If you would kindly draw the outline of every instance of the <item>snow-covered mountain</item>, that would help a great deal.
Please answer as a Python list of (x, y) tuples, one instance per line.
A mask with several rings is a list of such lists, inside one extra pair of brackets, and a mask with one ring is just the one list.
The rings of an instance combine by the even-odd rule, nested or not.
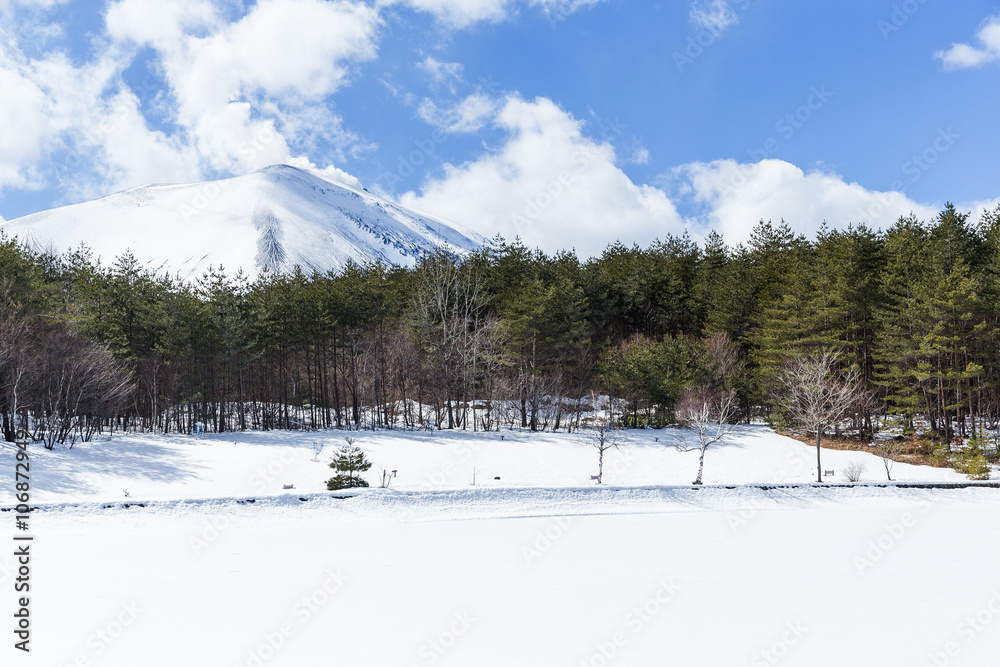
[(475, 249), (486, 239), (457, 225), (401, 207), (366, 191), (327, 181), (306, 171), (285, 165), (275, 165), (244, 176), (195, 184), (141, 186), (89, 202), (67, 206), (0, 223), (0, 229), (37, 250), (60, 253), (85, 243), (106, 266), (127, 250), (155, 272), (168, 272), (188, 279), (200, 276), (209, 266), (224, 267), (231, 276), (238, 269), (252, 277), (266, 270), (288, 271), (299, 265), (305, 272), (339, 269), (351, 259), (358, 264), (376, 260), (399, 265), (411, 265), (424, 251), (443, 246), (459, 253)]

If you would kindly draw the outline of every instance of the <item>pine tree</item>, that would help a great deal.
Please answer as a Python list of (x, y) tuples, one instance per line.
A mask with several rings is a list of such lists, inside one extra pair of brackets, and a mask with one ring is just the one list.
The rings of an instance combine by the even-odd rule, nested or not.
[(372, 464), (361, 449), (355, 446), (353, 438), (347, 438), (347, 445), (339, 448), (335, 453), (329, 466), (339, 473), (327, 481), (327, 490), (333, 490), (369, 486), (368, 482), (357, 474), (365, 472), (371, 468)]

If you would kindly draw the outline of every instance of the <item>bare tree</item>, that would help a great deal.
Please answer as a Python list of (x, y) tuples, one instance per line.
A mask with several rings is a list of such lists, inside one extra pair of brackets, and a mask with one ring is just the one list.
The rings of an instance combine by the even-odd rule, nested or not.
[(18, 422), (21, 418), (20, 428), (26, 427), (23, 415), (19, 415), (23, 407), (21, 399), (26, 390), (25, 386), (31, 360), (27, 350), (27, 338), (28, 328), (25, 322), (16, 322), (0, 313), (0, 414), (0, 420), (2, 420), (2, 438), (13, 442), (19, 429)]
[(821, 461), (821, 441), (824, 431), (842, 419), (858, 404), (864, 392), (861, 386), (859, 372), (855, 369), (838, 371), (839, 353), (835, 351), (826, 351), (818, 355), (796, 357), (788, 364), (779, 379), (785, 390), (783, 404), (792, 420), (808, 432), (815, 433), (817, 456), (817, 482), (823, 482), (823, 473)]
[(674, 448), (681, 452), (700, 450), (698, 473), (693, 485), (701, 485), (706, 451), (712, 446), (722, 441), (732, 432), (734, 425), (730, 423), (736, 413), (735, 393), (731, 391), (724, 391), (712, 394), (712, 392), (687, 390), (675, 410), (675, 415), (680, 425), (695, 432), (697, 440), (695, 445), (690, 445), (684, 436), (678, 435)]
[(603, 465), (605, 452), (611, 449), (619, 449), (625, 443), (619, 431), (615, 426), (613, 420), (607, 417), (598, 417), (583, 434), (591, 446), (599, 451), (599, 469), (596, 480), (599, 485), (603, 483)]
[[(422, 258), (418, 269), (420, 280), (413, 301), (416, 329), (442, 388), (449, 430), (459, 425), (466, 427), (467, 409), (475, 400), (476, 381), (484, 367), (487, 372), (495, 370), (505, 332), (499, 321), (484, 315), (484, 296), (481, 276), (472, 264), (443, 249)], [(455, 405), (463, 410), (456, 416)], [(437, 422), (441, 429), (440, 415)]]
[(46, 448), (50, 449), (69, 440), (71, 447), (78, 437), (89, 440), (102, 422), (117, 413), (132, 390), (132, 384), (123, 365), (115, 360), (106, 347), (87, 341), (69, 327), (53, 327), (42, 336), (37, 355), (34, 386), (36, 411), (35, 420), (36, 439), (44, 442)]
[(849, 482), (854, 483), (860, 481), (862, 475), (867, 469), (867, 463), (860, 461), (852, 461), (845, 466), (844, 472)]
[(888, 481), (893, 481), (891, 477), (891, 470), (895, 461), (893, 460), (900, 455), (905, 447), (905, 442), (892, 439), (878, 441), (872, 446), (876, 453), (882, 459), (886, 472)]

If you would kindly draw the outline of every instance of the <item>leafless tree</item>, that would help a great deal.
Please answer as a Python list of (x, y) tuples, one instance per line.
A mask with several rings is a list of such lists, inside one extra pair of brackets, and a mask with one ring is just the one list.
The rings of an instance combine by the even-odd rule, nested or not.
[(860, 481), (862, 475), (867, 469), (867, 463), (860, 461), (852, 461), (845, 466), (844, 472), (849, 482), (854, 483)]
[(36, 439), (43, 441), (47, 449), (70, 440), (71, 447), (78, 437), (89, 440), (102, 420), (117, 413), (132, 389), (131, 382), (122, 365), (113, 358), (106, 347), (87, 341), (69, 327), (57, 326), (47, 331), (41, 338), (35, 372), (34, 393)]
[(675, 410), (675, 415), (680, 425), (694, 432), (697, 440), (695, 445), (690, 444), (683, 435), (678, 435), (674, 448), (681, 452), (700, 450), (698, 473), (693, 485), (701, 485), (706, 452), (712, 446), (722, 441), (732, 432), (734, 425), (730, 423), (736, 413), (735, 393), (731, 391), (723, 391), (715, 393), (706, 391), (687, 390)]
[[(19, 429), (18, 421), (23, 419), (21, 413), (27, 375), (31, 361), (26, 345), (28, 326), (23, 322), (17, 322), (10, 318), (0, 318), (0, 412), (2, 412), (2, 422), (3, 438), (10, 441), (14, 440)], [(24, 428), (23, 422), (19, 427)]]
[[(422, 260), (419, 269), (421, 280), (415, 295), (413, 307), (417, 332), (433, 367), (432, 371), (443, 389), (443, 401), (448, 427), (467, 426), (467, 410), (475, 401), (474, 393), (483, 373), (494, 372), (499, 366), (505, 331), (499, 320), (484, 315), (484, 298), (481, 277), (472, 265), (445, 251), (438, 251)], [(462, 413), (456, 415), (455, 406), (461, 406)], [(438, 429), (442, 420), (438, 417)]]
[(789, 362), (779, 379), (785, 391), (783, 404), (793, 422), (798, 424), (808, 432), (815, 433), (817, 456), (817, 481), (822, 482), (821, 441), (824, 431), (848, 415), (854, 407), (858, 405), (863, 393), (859, 372), (855, 369), (839, 371), (839, 353), (835, 351), (826, 351), (820, 354), (796, 357)]
[(899, 441), (894, 439), (878, 440), (873, 446), (876, 453), (882, 459), (886, 472), (888, 481), (893, 481), (891, 477), (891, 470), (897, 457), (902, 453), (905, 447), (905, 441)]
[(611, 449), (619, 449), (625, 443), (621, 433), (616, 427), (612, 419), (605, 417), (596, 417), (588, 429), (583, 431), (583, 435), (592, 447), (599, 451), (599, 470), (596, 479), (598, 485), (603, 483), (603, 465), (605, 452)]

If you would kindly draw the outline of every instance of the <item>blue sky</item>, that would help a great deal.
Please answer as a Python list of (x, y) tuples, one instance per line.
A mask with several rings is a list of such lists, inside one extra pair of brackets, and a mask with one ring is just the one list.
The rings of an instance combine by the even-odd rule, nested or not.
[(1000, 6), (996, 2), (925, 0), (806, 3), (775, 0), (696, 0), (690, 3), (607, 0), (260, 0), (119, 0), (104, 3), (0, 0), (0, 215), (7, 219), (151, 182), (187, 182), (246, 173), (275, 162), (287, 162), (388, 196), (406, 205), (465, 224), (489, 237), (498, 232), (550, 250), (572, 247), (591, 255), (613, 240), (642, 243), (687, 230), (698, 239), (713, 227), (737, 243), (760, 218), (783, 219), (809, 235), (824, 221), (836, 227), (857, 221), (883, 227), (910, 211), (928, 219), (948, 200), (978, 215), (1000, 198)]

